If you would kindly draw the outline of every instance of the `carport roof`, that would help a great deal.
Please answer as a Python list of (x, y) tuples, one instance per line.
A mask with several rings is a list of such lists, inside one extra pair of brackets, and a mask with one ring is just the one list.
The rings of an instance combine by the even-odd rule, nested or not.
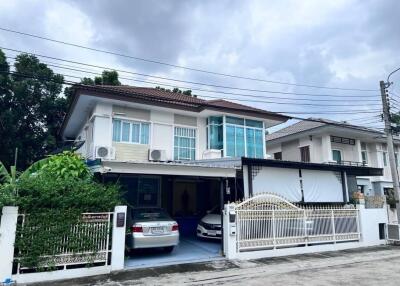
[(363, 176), (383, 176), (383, 168), (376, 168), (365, 166), (356, 166), (335, 164), (319, 163), (300, 162), (294, 161), (290, 161), (267, 159), (263, 159), (247, 158), (243, 157), (241, 161), (242, 161), (242, 165), (263, 166), (283, 168), (304, 169), (334, 171), (338, 172), (345, 171), (348, 175)]
[(192, 176), (203, 177), (220, 177), (222, 178), (235, 177), (237, 168), (236, 167), (210, 164), (192, 161), (184, 162), (160, 162), (138, 161), (116, 161), (102, 161), (100, 165), (94, 166), (93, 171), (103, 173), (114, 173), (137, 174), (160, 175)]

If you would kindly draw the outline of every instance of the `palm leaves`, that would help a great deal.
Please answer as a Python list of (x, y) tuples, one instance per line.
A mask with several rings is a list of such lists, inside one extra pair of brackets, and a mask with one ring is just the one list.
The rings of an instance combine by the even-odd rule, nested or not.
[(3, 163), (0, 160), (0, 184), (6, 183), (7, 182), (11, 182), (11, 175), (7, 170)]

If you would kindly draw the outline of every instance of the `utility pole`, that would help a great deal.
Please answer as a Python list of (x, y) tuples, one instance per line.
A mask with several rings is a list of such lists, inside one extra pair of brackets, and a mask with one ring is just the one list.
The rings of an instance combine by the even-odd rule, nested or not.
[(400, 224), (400, 205), (399, 201), (400, 195), (399, 178), (395, 158), (392, 129), (390, 118), (390, 113), (389, 106), (388, 97), (386, 89), (391, 83), (385, 83), (384, 81), (380, 81), (380, 86), (381, 94), (383, 109), (383, 116), (385, 127), (385, 131), (387, 138), (387, 148), (393, 184), (393, 187), (396, 201), (397, 219)]

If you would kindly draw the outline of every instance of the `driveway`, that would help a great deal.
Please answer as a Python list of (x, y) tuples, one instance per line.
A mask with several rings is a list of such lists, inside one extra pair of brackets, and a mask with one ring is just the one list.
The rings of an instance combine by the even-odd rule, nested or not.
[(133, 285), (267, 285), (379, 285), (400, 285), (400, 247), (390, 246), (367, 248), (335, 252), (317, 253), (305, 255), (244, 261), (230, 261), (222, 260), (203, 263), (184, 264), (173, 266), (131, 270), (109, 275), (94, 277), (78, 280), (47, 284), (48, 285), (79, 285), (83, 286), (92, 285), (100, 286)]

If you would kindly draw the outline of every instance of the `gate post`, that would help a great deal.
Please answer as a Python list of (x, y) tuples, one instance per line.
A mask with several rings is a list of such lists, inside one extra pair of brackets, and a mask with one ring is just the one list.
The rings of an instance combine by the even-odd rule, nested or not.
[[(223, 215), (223, 225), (224, 229), (223, 234), (224, 235), (223, 239), (224, 247), (224, 254), (227, 259), (232, 259), (236, 258), (237, 254), (237, 231), (239, 231), (239, 229), (237, 229), (237, 213), (235, 210), (235, 205), (233, 204), (227, 204), (224, 206)], [(230, 221), (230, 212), (232, 212), (233, 210), (236, 214), (236, 220), (233, 222)]]
[(114, 212), (113, 218), (112, 235), (112, 244), (111, 267), (111, 271), (117, 270), (121, 270), (124, 268), (125, 250), (125, 244), (126, 222), (127, 206), (116, 206)]
[(0, 263), (0, 282), (4, 281), (8, 278), (11, 278), (14, 254), (14, 245), (16, 234), (17, 223), (18, 215), (18, 207), (10, 206), (5, 206), (2, 210), (1, 222), (0, 227), (0, 252), (1, 256)]

